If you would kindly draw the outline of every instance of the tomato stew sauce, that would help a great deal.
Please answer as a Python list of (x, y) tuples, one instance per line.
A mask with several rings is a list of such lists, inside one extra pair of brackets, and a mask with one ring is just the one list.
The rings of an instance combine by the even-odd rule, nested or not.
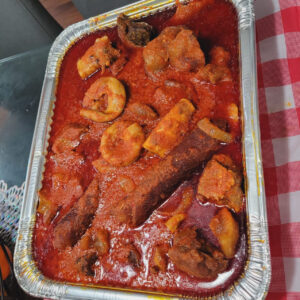
[[(108, 163), (102, 162), (107, 171), (100, 173), (91, 162), (100, 159), (99, 147), (102, 134), (114, 121), (107, 123), (97, 123), (81, 117), (79, 113), (85, 93), (94, 81), (103, 76), (112, 76), (110, 70), (106, 69), (104, 73), (97, 72), (85, 80), (81, 79), (77, 70), (77, 61), (98, 38), (107, 35), (115, 47), (125, 53), (129, 59), (122, 71), (116, 76), (126, 87), (126, 106), (130, 103), (138, 102), (151, 105), (162, 118), (182, 97), (190, 99), (197, 108), (190, 123), (190, 130), (194, 127), (198, 120), (204, 117), (226, 119), (235, 142), (222, 148), (221, 152), (229, 155), (243, 174), (240, 122), (235, 123), (228, 117), (227, 108), (229, 103), (240, 104), (238, 20), (235, 9), (229, 1), (214, 0), (200, 10), (174, 19), (175, 7), (142, 19), (154, 27), (157, 34), (166, 26), (183, 24), (193, 30), (208, 61), (209, 50), (216, 45), (224, 47), (231, 54), (230, 69), (233, 80), (212, 84), (191, 80), (191, 74), (168, 69), (161, 73), (156, 80), (150, 79), (145, 72), (142, 49), (129, 50), (124, 47), (118, 36), (116, 27), (97, 31), (83, 37), (70, 48), (63, 58), (59, 73), (54, 114), (41, 192), (59, 209), (50, 223), (44, 222), (42, 213), (37, 213), (33, 244), (35, 261), (44, 275), (55, 280), (80, 283), (90, 283), (106, 286), (164, 292), (172, 294), (194, 296), (215, 294), (227, 288), (242, 274), (247, 258), (247, 237), (245, 208), (238, 214), (233, 214), (239, 225), (240, 236), (235, 255), (230, 261), (227, 269), (214, 280), (208, 281), (198, 279), (178, 270), (169, 259), (166, 272), (153, 272), (151, 265), (155, 245), (172, 244), (173, 235), (164, 224), (181, 201), (184, 189), (191, 187), (194, 192), (193, 202), (188, 210), (186, 219), (181, 223), (180, 227), (196, 225), (210, 242), (219, 246), (208, 224), (220, 207), (211, 203), (201, 204), (196, 198), (197, 183), (205, 164), (189, 178), (184, 181), (161, 207), (157, 209), (143, 225), (137, 228), (131, 228), (125, 224), (117, 224), (108, 211), (126, 195), (119, 180), (131, 178), (137, 187), (145, 171), (161, 159), (157, 156), (143, 149), (139, 159), (127, 167), (110, 167)], [(64, 216), (95, 177), (99, 177), (100, 187), (99, 206), (90, 226), (85, 234), (104, 227), (110, 234), (110, 250), (108, 254), (98, 259), (93, 267), (94, 276), (87, 275), (76, 268), (76, 259), (89, 250), (82, 250), (79, 242), (73, 247), (68, 247), (64, 250), (56, 250), (53, 245), (53, 232), (56, 224)], [(61, 130), (66, 126), (74, 123), (88, 126), (88, 131), (83, 137), (80, 144), (72, 154), (55, 154), (52, 150), (52, 146)], [(123, 243), (132, 242), (140, 254), (142, 263), (139, 268), (132, 267), (120, 259), (120, 253)], [(146, 137), (153, 130), (160, 119), (149, 122), (143, 127)], [(132, 116), (127, 112), (126, 108), (117, 120), (132, 120)], [(174, 87), (165, 84), (165, 80), (178, 82), (182, 85)]]

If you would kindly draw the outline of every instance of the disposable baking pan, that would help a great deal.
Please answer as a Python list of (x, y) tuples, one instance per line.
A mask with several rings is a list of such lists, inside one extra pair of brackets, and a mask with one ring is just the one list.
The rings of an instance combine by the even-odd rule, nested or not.
[[(62, 32), (55, 41), (50, 51), (44, 80), (29, 161), (26, 179), (23, 204), (21, 212), (19, 228), (14, 257), (14, 268), (17, 280), (22, 288), (28, 293), (34, 296), (56, 299), (127, 299), (178, 299), (178, 297), (154, 294), (147, 292), (137, 292), (121, 289), (114, 289), (92, 285), (84, 285), (54, 281), (44, 276), (38, 269), (32, 255), (32, 240), (38, 199), (37, 192), (41, 186), (52, 116), (55, 103), (55, 94), (58, 74), (61, 60), (69, 47), (81, 37), (86, 34), (97, 30), (115, 26), (117, 17), (121, 13), (138, 18), (169, 8), (175, 4), (175, 0), (143, 0), (131, 5), (126, 6), (72, 25)], [(246, 206), (248, 233), (248, 259), (243, 274), (230, 288), (210, 298), (227, 299), (262, 299), (266, 296), (271, 276), (271, 270), (264, 183), (261, 156), (260, 133), (258, 117), (257, 88), (254, 17), (253, 0), (231, 0), (238, 13), (238, 22), (240, 53), (240, 72), (241, 110), (243, 137), (243, 149), (246, 198)]]

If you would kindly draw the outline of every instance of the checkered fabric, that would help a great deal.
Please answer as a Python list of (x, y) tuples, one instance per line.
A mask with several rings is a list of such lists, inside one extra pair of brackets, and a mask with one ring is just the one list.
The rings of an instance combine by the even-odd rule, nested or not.
[(300, 0), (256, 0), (255, 6), (257, 43), (258, 86), (262, 151), (266, 193), (272, 266), (272, 278), (267, 300), (286, 299), (300, 299), (300, 125)]

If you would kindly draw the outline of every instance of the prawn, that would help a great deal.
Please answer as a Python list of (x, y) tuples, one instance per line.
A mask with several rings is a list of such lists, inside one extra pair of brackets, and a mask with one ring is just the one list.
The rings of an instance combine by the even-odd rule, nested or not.
[(107, 36), (103, 36), (103, 37), (96, 39), (95, 43), (91, 46), (77, 62), (77, 66), (78, 72), (81, 78), (85, 79), (91, 75), (99, 69), (101, 69), (102, 75), (104, 72), (106, 67), (109, 67), (113, 61), (114, 61), (120, 56), (120, 52), (116, 49), (111, 46), (111, 42)]
[(113, 77), (101, 77), (92, 84), (85, 94), (83, 101), (83, 106), (84, 108), (80, 110), (80, 115), (84, 117), (92, 120), (96, 122), (107, 122), (113, 120), (119, 116), (122, 112), (124, 108), (126, 99), (126, 94), (125, 89), (123, 85), (120, 81)]
[(100, 150), (103, 158), (109, 163), (114, 166), (126, 166), (130, 164), (135, 161), (138, 157), (145, 139), (144, 133), (141, 127), (138, 123), (133, 123), (129, 121), (119, 121), (110, 126), (106, 130), (103, 134), (101, 139)]

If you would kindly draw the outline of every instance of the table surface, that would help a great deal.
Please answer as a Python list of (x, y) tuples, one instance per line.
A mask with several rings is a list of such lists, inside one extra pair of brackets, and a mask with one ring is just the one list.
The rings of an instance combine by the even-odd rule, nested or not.
[(50, 46), (41, 48), (5, 59), (0, 60), (0, 179), (4, 180), (9, 186), (16, 185), (20, 185), (24, 182), (31, 143), (40, 96)]
[[(300, 43), (300, 0), (257, 0), (255, 4), (256, 16), (258, 79), (258, 86), (262, 150), (266, 192), (272, 264), (272, 279), (268, 296), (268, 300), (285, 299), (300, 299), (300, 158)], [(19, 185), (24, 181), (31, 141), (49, 47), (48, 47), (0, 61), (0, 180), (4, 179), (9, 185)]]

